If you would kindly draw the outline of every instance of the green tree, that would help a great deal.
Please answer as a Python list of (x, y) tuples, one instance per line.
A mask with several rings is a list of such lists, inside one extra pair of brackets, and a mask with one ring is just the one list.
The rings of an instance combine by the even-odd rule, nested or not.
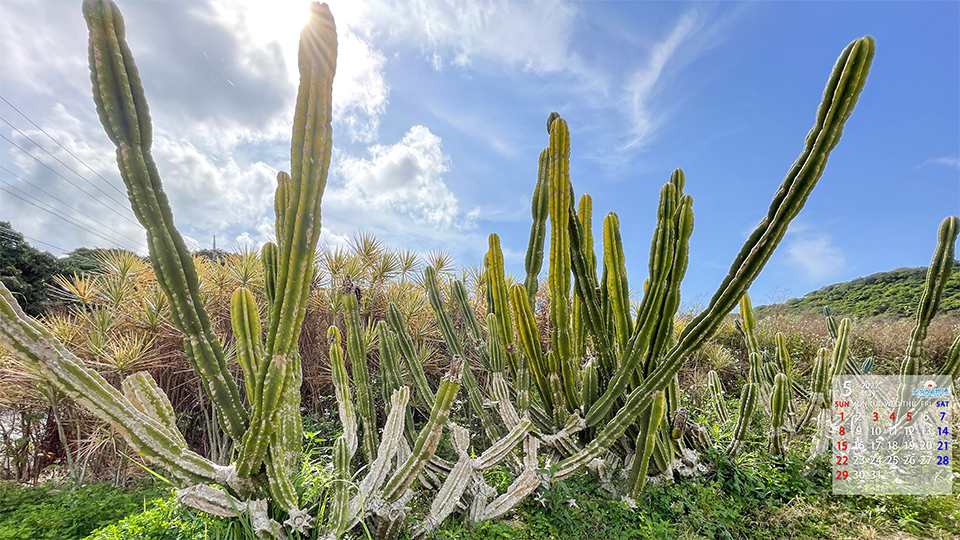
[(96, 255), (103, 250), (80, 247), (68, 253), (58, 261), (60, 268), (59, 273), (69, 276), (75, 274), (82, 275), (99, 272), (103, 266), (101, 262), (97, 260)]
[(48, 298), (49, 287), (53, 284), (53, 275), (61, 272), (57, 259), (52, 254), (38, 250), (26, 242), (22, 234), (13, 229), (9, 222), (0, 222), (0, 280), (7, 287), (20, 303), (26, 313), (35, 317), (43, 314)]

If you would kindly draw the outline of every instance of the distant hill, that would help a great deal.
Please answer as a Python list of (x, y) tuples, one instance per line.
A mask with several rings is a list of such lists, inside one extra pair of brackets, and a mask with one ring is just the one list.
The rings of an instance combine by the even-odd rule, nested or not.
[[(777, 306), (789, 313), (820, 312), (824, 306), (829, 306), (833, 312), (842, 317), (889, 317), (894, 318), (913, 317), (925, 283), (927, 267), (915, 268), (901, 268), (891, 271), (878, 273), (845, 282), (827, 286)], [(955, 260), (953, 270), (943, 293), (938, 314), (960, 316), (960, 264)], [(763, 315), (775, 306), (760, 306), (757, 313)]]

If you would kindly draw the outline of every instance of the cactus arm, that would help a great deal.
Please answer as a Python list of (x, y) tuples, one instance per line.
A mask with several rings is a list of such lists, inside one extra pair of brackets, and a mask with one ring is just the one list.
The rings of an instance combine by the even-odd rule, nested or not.
[(525, 266), (526, 276), (524, 285), (527, 292), (528, 300), (532, 306), (539, 287), (539, 274), (542, 267), (547, 215), (549, 211), (548, 206), (548, 175), (550, 160), (548, 149), (544, 149), (539, 156), (538, 178), (531, 204), (532, 221), (528, 246), (525, 258)]
[(831, 356), (830, 365), (830, 376), (827, 381), (834, 376), (842, 375), (845, 369), (846, 362), (849, 354), (849, 346), (850, 320), (845, 318), (841, 322), (839, 326), (838, 333)]
[(708, 374), (708, 389), (711, 403), (718, 418), (721, 423), (727, 423), (729, 416), (724, 398), (723, 386), (718, 374), (712, 369)]
[(508, 289), (506, 285), (503, 256), (498, 235), (492, 233), (488, 238), (488, 250), (484, 259), (489, 300), (488, 305), (488, 312), (494, 313), (498, 318), (502, 332), (501, 339), (507, 352), (508, 367), (514, 377), (519, 377), (516, 355), (512, 352), (514, 348), (513, 323), (510, 313), (510, 303)]
[(125, 26), (119, 10), (113, 2), (88, 0), (83, 3), (83, 12), (89, 31), (89, 54), (94, 98), (101, 122), (108, 136), (117, 148), (117, 162), (137, 219), (145, 227), (151, 262), (159, 285), (169, 301), (171, 316), (176, 326), (185, 335), (184, 344), (187, 356), (217, 408), (225, 430), (234, 438), (240, 438), (247, 428), (248, 415), (241, 402), (238, 389), (227, 367), (222, 348), (213, 331), (200, 294), (198, 279), (192, 257), (174, 224), (170, 205), (162, 187), (158, 170), (151, 154), (152, 130), (148, 107), (136, 64), (125, 39)]
[[(534, 316), (529, 304), (526, 300), (525, 291), (521, 285), (514, 285), (510, 291), (511, 306), (514, 311), (514, 320), (516, 320), (518, 337), (524, 356), (529, 363), (529, 371), (535, 384), (547, 411), (554, 411), (553, 394), (549, 384), (547, 368), (539, 341), (539, 336)], [(523, 390), (518, 388), (518, 392)]]
[(808, 424), (815, 414), (827, 406), (826, 395), (826, 389), (829, 382), (830, 375), (829, 350), (822, 348), (818, 351), (817, 356), (811, 376), (811, 382), (810, 397), (806, 411), (797, 424), (795, 430), (799, 431)]
[(902, 375), (919, 375), (922, 371), (922, 365), (923, 343), (926, 338), (928, 327), (938, 309), (941, 297), (953, 269), (955, 245), (960, 227), (960, 218), (951, 215), (943, 220), (938, 231), (938, 243), (927, 272), (925, 286), (918, 305), (915, 326), (911, 333), (901, 370)]
[[(482, 329), (472, 304), (469, 299), (465, 285), (462, 281), (456, 280), (453, 284), (453, 297), (455, 302), (463, 317), (469, 337), (474, 343), (479, 345), (483, 340)], [(486, 351), (481, 348), (481, 352), (485, 355)]]
[(486, 471), (494, 467), (503, 460), (512, 449), (529, 433), (532, 428), (530, 420), (524, 419), (512, 428), (506, 435), (483, 452), (475, 461), (474, 465), (477, 471)]
[[(556, 361), (553, 373), (560, 378), (566, 403), (572, 408), (579, 400), (576, 390), (575, 371), (571, 364), (569, 300), (571, 280), (569, 214), (573, 209), (569, 170), (570, 147), (569, 131), (566, 121), (559, 117), (554, 120), (550, 130), (550, 150), (548, 174), (548, 207), (551, 226), (550, 262), (548, 280), (551, 298), (550, 303), (550, 319), (552, 327), (551, 344)], [(554, 403), (555, 407), (566, 404)]]
[(169, 471), (181, 481), (192, 483), (226, 483), (230, 468), (218, 466), (179, 444), (181, 437), (171, 434), (171, 429), (137, 408), (99, 374), (85, 366), (82, 361), (59, 344), (50, 332), (24, 314), (5, 286), (0, 282), (0, 346), (9, 351), (55, 385), (70, 398), (116, 429), (131, 447), (148, 461)]
[[(298, 64), (301, 75), (294, 117), (291, 150), (291, 173), (289, 177), (289, 193), (283, 206), (277, 208), (283, 226), (277, 230), (279, 247), (275, 302), (271, 307), (266, 349), (268, 358), (290, 354), (296, 347), (305, 313), (315, 249), (321, 231), (320, 208), (327, 177), (332, 147), (332, 82), (336, 66), (337, 40), (335, 23), (327, 5), (313, 3), (310, 19), (301, 32), (298, 56)], [(286, 188), (286, 175), (281, 174), (280, 188)]]
[(253, 408), (261, 405), (253, 405), (259, 394), (257, 386), (259, 367), (263, 357), (263, 352), (261, 340), (261, 330), (259, 312), (252, 292), (244, 287), (239, 287), (233, 293), (230, 306), (231, 324), (236, 342), (237, 359), (244, 376), (244, 382), (247, 398)]
[(748, 383), (742, 388), (739, 413), (734, 431), (734, 437), (728, 449), (728, 455), (735, 457), (743, 449), (743, 444), (746, 439), (752, 417), (755, 410), (758, 398), (759, 385), (755, 383)]
[(386, 485), (383, 491), (383, 500), (390, 504), (397, 501), (412, 484), (434, 454), (439, 443), (443, 427), (448, 423), (450, 410), (459, 388), (465, 361), (456, 355), (451, 362), (449, 373), (442, 379), (437, 392), (435, 404), (427, 423), (421, 431), (410, 456)]
[(637, 499), (645, 484), (649, 462), (653, 452), (657, 436), (657, 430), (662, 418), (666, 404), (665, 395), (661, 390), (654, 399), (650, 409), (642, 415), (643, 424), (644, 428), (638, 436), (636, 447), (637, 452), (627, 482), (629, 489), (628, 497), (632, 500)]
[(622, 351), (626, 346), (627, 342), (633, 331), (633, 323), (630, 311), (629, 289), (626, 272), (625, 259), (619, 227), (619, 219), (616, 213), (611, 212), (605, 218), (603, 224), (604, 256), (605, 265), (612, 273), (607, 285), (613, 309), (614, 318), (617, 341)]
[(189, 447), (185, 439), (176, 424), (176, 417), (173, 407), (166, 395), (149, 372), (137, 372), (125, 378), (121, 384), (123, 394), (135, 408), (146, 414), (161, 424), (168, 428), (170, 438), (176, 441), (183, 448)]
[(335, 477), (332, 483), (331, 490), (332, 494), (330, 503), (331, 507), (326, 525), (323, 530), (327, 536), (336, 539), (342, 537), (354, 519), (350, 511), (350, 460), (353, 453), (348, 447), (349, 444), (343, 436), (336, 438), (333, 450), (333, 461)]
[(947, 353), (945, 362), (940, 372), (941, 375), (949, 376), (956, 380), (960, 375), (960, 335), (958, 335), (953, 342)]
[[(424, 271), (424, 279), (427, 289), (429, 300), (448, 350), (454, 355), (465, 357), (463, 345), (455, 330), (449, 314), (445, 308), (439, 288), (435, 268), (427, 266)], [(467, 391), (468, 398), (471, 408), (480, 419), (486, 434), (491, 441), (499, 438), (499, 430), (488, 413), (483, 406), (483, 397), (478, 384), (469, 364), (465, 362), (463, 373), (462, 382)]]
[(272, 242), (268, 242), (262, 247), (261, 254), (261, 260), (264, 271), (264, 288), (268, 306), (272, 306), (275, 302), (278, 248), (276, 244)]
[(584, 449), (556, 464), (553, 469), (553, 479), (562, 480), (569, 477), (586, 464), (599, 457), (622, 436), (629, 426), (633, 424), (645, 406), (650, 406), (655, 392), (648, 396), (643, 396), (634, 391), (614, 416), (604, 425), (603, 429), (598, 431), (594, 439), (588, 443)]
[(414, 344), (408, 332), (401, 313), (395, 303), (390, 302), (387, 307), (386, 320), (391, 330), (398, 338), (399, 349), (414, 383), (417, 393), (417, 398), (427, 410), (432, 409), (434, 402), (434, 395), (422, 366), (419, 361), (414, 349)]
[(786, 375), (782, 373), (778, 373), (775, 377), (774, 382), (774, 387), (771, 397), (771, 409), (772, 413), (771, 424), (770, 451), (772, 455), (783, 455), (786, 451), (786, 442), (784, 439), (784, 426), (786, 414), (788, 406), (788, 397), (789, 381)]
[(379, 444), (378, 437), (377, 411), (370, 383), (370, 377), (367, 362), (367, 350), (359, 314), (358, 300), (354, 294), (345, 294), (343, 299), (344, 315), (347, 332), (347, 350), (351, 365), (353, 380), (357, 388), (357, 406), (361, 423), (363, 427), (362, 449), (367, 463), (372, 463), (376, 457), (376, 450)]
[(409, 388), (403, 387), (393, 392), (390, 399), (391, 405), (383, 431), (383, 436), (378, 449), (376, 460), (371, 463), (369, 471), (360, 485), (360, 492), (362, 497), (367, 500), (371, 499), (386, 479), (391, 463), (399, 448), (404, 428), (404, 419), (409, 400)]
[(343, 430), (343, 438), (349, 453), (348, 460), (352, 458), (358, 446), (357, 433), (357, 423), (356, 412), (352, 400), (349, 376), (344, 362), (340, 331), (335, 325), (328, 328), (329, 357), (331, 365), (332, 379), (334, 384), (339, 416)]
[(501, 332), (499, 328), (499, 321), (495, 314), (490, 313), (486, 316), (487, 334), (487, 347), (491, 370), (489, 386), (493, 398), (497, 401), (501, 419), (507, 428), (511, 429), (521, 421), (512, 401), (511, 387), (506, 379), (505, 368), (505, 353), (500, 338)]
[(597, 297), (596, 260), (592, 244), (592, 235), (588, 234), (586, 224), (581, 222), (576, 213), (571, 209), (569, 213), (569, 220), (571, 255), (571, 266), (575, 278), (574, 283), (585, 328), (590, 335), (600, 360), (600, 368), (603, 375), (612, 374), (616, 368), (617, 362), (603, 316), (602, 306)]
[(292, 358), (285, 356), (279, 356), (274, 358), (272, 362), (264, 362), (266, 373), (263, 380), (261, 394), (253, 404), (254, 414), (251, 420), (251, 426), (255, 429), (249, 429), (243, 436), (238, 457), (236, 463), (237, 471), (240, 476), (248, 477), (257, 472), (266, 454), (278, 409), (284, 389), (284, 383), (288, 381), (288, 372), (291, 368)]
[(774, 197), (767, 215), (750, 236), (734, 260), (730, 270), (711, 300), (709, 308), (686, 326), (661, 369), (658, 377), (653, 377), (648, 388), (653, 386), (664, 375), (673, 375), (676, 360), (684, 357), (712, 334), (749, 286), (772, 255), (793, 218), (799, 213), (822, 173), (830, 153), (839, 141), (843, 127), (853, 110), (865, 82), (875, 51), (875, 41), (867, 35), (849, 44), (840, 55), (828, 81), (817, 115), (815, 125), (807, 136), (804, 149), (791, 169)]

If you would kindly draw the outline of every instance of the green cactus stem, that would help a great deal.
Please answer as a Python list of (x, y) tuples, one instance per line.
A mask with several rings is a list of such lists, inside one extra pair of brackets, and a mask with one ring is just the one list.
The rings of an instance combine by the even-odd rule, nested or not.
[(728, 448), (728, 455), (735, 457), (741, 452), (748, 433), (751, 420), (757, 404), (759, 391), (758, 384), (754, 383), (747, 383), (742, 390), (740, 404), (739, 413), (735, 427), (733, 440)]
[(169, 202), (161, 184), (159, 173), (151, 152), (152, 138), (152, 125), (138, 69), (125, 39), (125, 24), (118, 8), (112, 1), (84, 0), (83, 12), (89, 31), (89, 55), (94, 98), (98, 114), (109, 139), (117, 148), (117, 162), (136, 217), (146, 231), (151, 262), (160, 288), (168, 299), (172, 321), (184, 335), (184, 344), (187, 356), (217, 408), (224, 428), (231, 437), (240, 438), (247, 429), (248, 415), (241, 401), (238, 389), (228, 369), (222, 348), (212, 329), (200, 294), (198, 278), (192, 257), (174, 224)]
[(637, 450), (627, 482), (629, 489), (627, 496), (631, 500), (637, 500), (646, 482), (647, 471), (657, 438), (657, 433), (666, 405), (666, 401), (663, 391), (657, 393), (650, 410), (642, 415), (641, 421), (643, 428), (637, 440), (636, 449)]
[(434, 395), (422, 366), (415, 352), (413, 341), (409, 334), (401, 313), (395, 303), (391, 302), (387, 305), (386, 321), (392, 332), (397, 336), (400, 353), (404, 360), (408, 371), (411, 375), (416, 391), (417, 399), (427, 411), (433, 408), (434, 400)]
[(172, 434), (167, 421), (162, 422), (138, 408), (96, 372), (86, 367), (82, 361), (63, 347), (49, 331), (24, 314), (6, 287), (0, 282), (0, 346), (13, 353), (46, 379), (56, 385), (69, 398), (115, 428), (131, 447), (148, 461), (165, 469), (182, 481), (192, 483), (215, 483), (226, 485), (232, 469), (216, 465), (180, 444), (183, 437)]
[(712, 407), (719, 421), (724, 424), (729, 420), (729, 415), (724, 397), (723, 385), (716, 371), (712, 370), (708, 373), (708, 390)]
[(367, 349), (359, 313), (358, 301), (355, 294), (351, 291), (343, 297), (344, 315), (347, 332), (347, 351), (350, 359), (353, 378), (358, 393), (357, 406), (361, 423), (363, 428), (362, 447), (364, 457), (368, 463), (372, 463), (376, 458), (376, 453), (379, 442), (377, 415), (377, 410), (370, 382), (370, 377), (367, 362)]
[[(459, 336), (455, 331), (451, 317), (445, 308), (438, 284), (436, 270), (429, 266), (424, 269), (424, 281), (427, 289), (429, 301), (448, 350), (452, 355), (465, 357), (465, 351)], [(462, 379), (463, 385), (466, 389), (471, 409), (476, 416), (480, 419), (488, 439), (492, 441), (500, 437), (499, 429), (483, 406), (484, 397), (480, 390), (479, 385), (468, 363), (465, 362)]]
[(427, 423), (421, 431), (410, 456), (398, 470), (384, 488), (382, 497), (385, 502), (392, 503), (398, 500), (411, 486), (426, 464), (433, 456), (440, 441), (443, 427), (448, 423), (450, 409), (460, 387), (460, 383), (464, 367), (464, 360), (458, 356), (454, 356), (447, 374), (442, 380), (437, 392), (435, 405)]
[(938, 243), (927, 272), (925, 286), (918, 305), (915, 326), (911, 333), (901, 370), (901, 375), (920, 375), (922, 371), (923, 344), (926, 338), (928, 327), (939, 307), (940, 299), (953, 269), (955, 245), (960, 228), (960, 218), (951, 215), (943, 220), (938, 231)]
[(786, 375), (782, 373), (778, 373), (775, 378), (774, 383), (774, 388), (771, 397), (771, 409), (772, 413), (771, 422), (770, 451), (772, 455), (781, 455), (785, 453), (786, 449), (786, 443), (784, 429), (786, 414), (788, 406), (788, 399), (789, 381)]
[(525, 259), (525, 266), (526, 276), (524, 284), (531, 307), (534, 303), (534, 298), (539, 288), (539, 276), (542, 266), (546, 227), (546, 221), (548, 214), (548, 174), (550, 163), (549, 149), (545, 149), (540, 153), (538, 172), (538, 178), (531, 203), (532, 222), (529, 241)]

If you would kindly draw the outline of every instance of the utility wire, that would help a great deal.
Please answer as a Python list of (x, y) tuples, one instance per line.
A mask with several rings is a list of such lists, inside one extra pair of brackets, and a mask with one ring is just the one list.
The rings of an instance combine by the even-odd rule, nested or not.
[[(20, 233), (20, 234), (24, 240), (29, 240), (33, 243), (43, 244), (47, 246), (58, 250), (64, 253), (68, 253), (68, 250), (42, 241), (34, 238), (29, 237)], [(16, 241), (20, 241), (20, 237), (17, 237), (17, 233), (14, 233), (3, 228), (0, 228), (0, 237), (4, 237), (10, 240)]]
[[(43, 211), (53, 215), (73, 226), (81, 229), (87, 232), (105, 240), (113, 244), (124, 244), (124, 242), (119, 242), (115, 239), (111, 239), (76, 222), (56, 211), (44, 208), (18, 195), (7, 189), (0, 187), (0, 191), (5, 192), (14, 197)], [(129, 245), (125, 248), (129, 250)]]
[(6, 141), (17, 148), (40, 164), (47, 168), (57, 176), (76, 188), (122, 218), (135, 225), (141, 228), (141, 225), (122, 214), (109, 205), (102, 201), (56, 171), (52, 168), (12, 141), (0, 133), (0, 138)]
[[(41, 192), (100, 226), (118, 235), (118, 237), (126, 240), (130, 240), (144, 249), (148, 249), (143, 244), (126, 236), (126, 234), (116, 230), (84, 212), (78, 208), (74, 207), (48, 192), (44, 190), (35, 184), (15, 174), (8, 169), (0, 165), (0, 170), (4, 171), (21, 181), (31, 186), (35, 189)], [(17, 188), (12, 184), (1, 179), (0, 182), (10, 187)]]
[(104, 191), (98, 186), (91, 182), (42, 146), (27, 135), (7, 120), (0, 115), (0, 121), (2, 121), (11, 128), (59, 163), (64, 167), (72, 172), (103, 195), (124, 208), (126, 207), (125, 203), (119, 201)]
[(114, 190), (122, 196), (127, 197), (126, 193), (122, 191), (96, 171), (54, 138), (42, 128), (33, 121), (6, 99), (0, 96), (0, 99), (24, 118), (31, 124), (47, 136), (51, 140), (65, 151), (72, 157), (81, 163)]

